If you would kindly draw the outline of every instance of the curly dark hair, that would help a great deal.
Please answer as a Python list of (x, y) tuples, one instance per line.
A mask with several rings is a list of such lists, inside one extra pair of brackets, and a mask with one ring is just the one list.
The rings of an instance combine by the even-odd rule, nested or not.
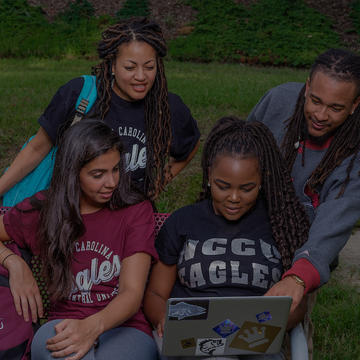
[[(323, 185), (327, 178), (347, 157), (352, 156), (351, 160), (347, 168), (346, 176), (337, 197), (342, 196), (350, 179), (350, 174), (353, 168), (354, 162), (360, 149), (360, 108), (358, 105), (353, 114), (348, 117), (343, 124), (338, 127), (335, 132), (334, 137), (326, 153), (308, 180), (308, 184), (311, 190), (314, 191)], [(339, 81), (352, 82), (356, 83), (357, 93), (354, 102), (360, 95), (360, 56), (345, 50), (337, 49), (331, 49), (318, 56), (311, 69), (309, 79), (311, 81), (317, 72), (321, 72)], [(293, 144), (302, 141), (306, 142), (308, 135), (306, 129), (306, 123), (304, 114), (305, 96), (305, 84), (298, 97), (294, 113), (286, 122), (286, 132), (281, 145), (281, 150), (284, 156), (287, 167), (291, 170), (295, 161), (297, 154), (297, 150)], [(305, 157), (305, 151), (302, 152), (302, 162), (304, 165)]]
[(210, 132), (203, 148), (202, 161), (203, 179), (200, 199), (211, 198), (211, 189), (207, 186), (209, 179), (208, 170), (214, 163), (218, 156), (226, 155), (258, 158), (262, 182), (261, 195), (265, 199), (272, 229), (272, 233), (282, 258), (282, 263), (285, 270), (289, 269), (295, 252), (308, 239), (309, 221), (304, 209), (296, 196), (291, 177), (287, 169), (272, 133), (265, 125), (259, 122), (249, 122), (233, 117), (223, 117), (217, 122)]
[(98, 100), (95, 110), (95, 114), (103, 120), (110, 108), (112, 88), (112, 65), (115, 60), (121, 45), (134, 41), (140, 41), (145, 42), (152, 46), (156, 52), (157, 71), (154, 83), (152, 87), (145, 97), (145, 128), (147, 144), (147, 161), (146, 165), (144, 186), (148, 194), (158, 193), (166, 186), (166, 175), (164, 169), (169, 157), (171, 138), (171, 120), (168, 99), (168, 91), (164, 65), (162, 58), (166, 55), (167, 49), (163, 34), (161, 28), (156, 23), (152, 22), (145, 18), (130, 18), (110, 27), (102, 33), (102, 39), (98, 46), (98, 53), (102, 62), (93, 68), (93, 74), (96, 75), (99, 102)]

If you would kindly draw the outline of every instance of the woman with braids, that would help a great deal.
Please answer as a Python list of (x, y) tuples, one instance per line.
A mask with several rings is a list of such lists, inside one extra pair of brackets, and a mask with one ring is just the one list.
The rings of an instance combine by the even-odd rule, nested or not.
[(35, 321), (44, 314), (38, 287), (27, 264), (1, 242), (12, 239), (20, 248), (25, 248), (35, 255), (39, 255), (42, 261), (42, 275), (46, 281), (50, 297), (49, 321), (38, 330), (32, 344), (32, 358), (37, 360), (58, 358), (71, 360), (86, 359), (106, 359), (147, 360), (157, 359), (156, 347), (151, 334), (151, 330), (140, 307), (152, 257), (158, 258), (154, 247), (154, 222), (151, 202), (142, 200), (144, 195), (133, 189), (124, 168), (124, 153), (119, 136), (102, 121), (83, 120), (67, 130), (61, 140), (55, 162), (54, 175), (49, 189), (21, 202), (0, 218), (0, 264), (8, 269), (11, 290), (18, 315)]
[(291, 272), (303, 280), (305, 284), (305, 290), (293, 282), (284, 287), (281, 282), (271, 289), (271, 295), (291, 295), (296, 303), (300, 302), (304, 294), (319, 287), (329, 280), (331, 265), (350, 236), (353, 227), (360, 216), (360, 106), (360, 56), (344, 50), (331, 49), (318, 56), (313, 65), (306, 83), (287, 83), (270, 90), (257, 104), (249, 116), (250, 121), (261, 121), (269, 127), (281, 148), (287, 167), (292, 175), (297, 196), (306, 208), (311, 224), (308, 239), (304, 245), (296, 251)]
[[(205, 143), (202, 158), (203, 181), (200, 201), (176, 211), (169, 217), (161, 229), (155, 243), (160, 259), (152, 269), (150, 280), (146, 291), (144, 305), (145, 314), (162, 337), (167, 299), (171, 297), (233, 296), (256, 296), (266, 294), (273, 284), (279, 281), (284, 271), (289, 269), (296, 249), (306, 241), (308, 234), (308, 222), (305, 211), (295, 196), (291, 178), (282, 161), (280, 153), (271, 132), (260, 122), (248, 123), (233, 117), (226, 117), (219, 120), (212, 129)], [(293, 327), (300, 319), (305, 310), (299, 308), (289, 316), (289, 328)], [(282, 359), (282, 355), (278, 354), (264, 358), (275, 359)]]
[[(101, 63), (94, 67), (93, 73), (96, 77), (97, 87), (97, 100), (88, 115), (100, 118), (119, 134), (125, 146), (126, 154), (126, 170), (130, 172), (132, 179), (143, 192), (153, 198), (159, 194), (167, 183), (183, 169), (196, 153), (198, 147), (199, 133), (196, 122), (191, 115), (190, 111), (178, 96), (168, 92), (163, 59), (167, 51), (161, 28), (155, 23), (143, 18), (132, 18), (111, 26), (103, 32), (98, 48)], [(70, 81), (59, 89), (45, 111), (39, 119), (40, 129), (32, 141), (21, 151), (8, 170), (0, 179), (0, 196), (32, 170), (40, 162), (59, 139), (64, 129), (70, 126), (75, 114), (75, 105), (83, 85), (84, 79), (80, 77)]]

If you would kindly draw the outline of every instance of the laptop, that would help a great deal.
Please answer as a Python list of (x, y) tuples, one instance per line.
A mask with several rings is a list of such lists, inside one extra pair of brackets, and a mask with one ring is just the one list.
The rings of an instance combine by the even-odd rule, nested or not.
[(155, 330), (153, 334), (160, 353), (165, 356), (212, 356), (252, 354), (271, 354), (280, 352), (287, 324), (288, 316), (292, 300), (291, 297), (263, 296), (253, 297), (218, 297), (172, 298), (168, 299), (163, 338), (159, 338)]

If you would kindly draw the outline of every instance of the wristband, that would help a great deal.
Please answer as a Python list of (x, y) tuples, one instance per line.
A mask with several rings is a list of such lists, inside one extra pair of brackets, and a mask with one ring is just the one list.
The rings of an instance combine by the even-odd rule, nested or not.
[(5, 260), (9, 258), (10, 256), (15, 255), (17, 254), (11, 253), (6, 256), (5, 257), (2, 261), (2, 266), (4, 266), (4, 264)]

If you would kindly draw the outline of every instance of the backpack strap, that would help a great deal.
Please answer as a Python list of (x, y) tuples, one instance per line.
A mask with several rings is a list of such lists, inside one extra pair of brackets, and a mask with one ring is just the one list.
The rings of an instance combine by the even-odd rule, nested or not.
[(76, 112), (72, 124), (73, 125), (82, 119), (83, 116), (89, 112), (95, 101), (97, 97), (96, 76), (92, 75), (82, 75), (84, 82), (82, 89), (76, 103)]

